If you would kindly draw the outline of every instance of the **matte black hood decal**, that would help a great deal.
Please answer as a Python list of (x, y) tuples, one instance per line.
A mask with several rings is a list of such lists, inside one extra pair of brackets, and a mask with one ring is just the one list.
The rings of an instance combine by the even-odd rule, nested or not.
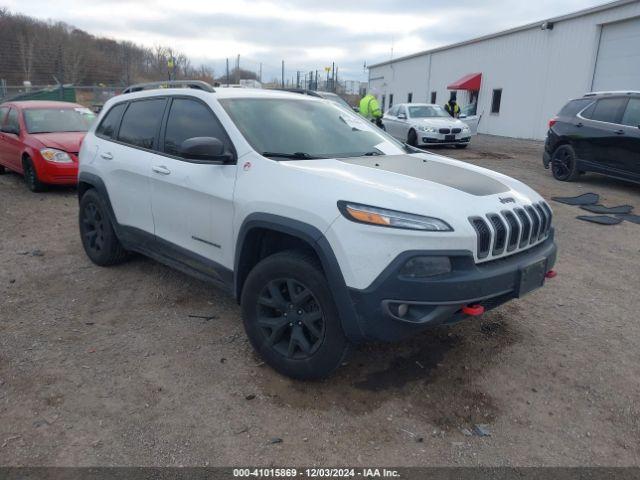
[(415, 156), (407, 155), (387, 155), (376, 157), (359, 157), (339, 160), (346, 163), (388, 171), (421, 179), (444, 185), (472, 195), (481, 196), (493, 195), (506, 192), (510, 190), (506, 185), (488, 176), (469, 169), (435, 161), (426, 160)]

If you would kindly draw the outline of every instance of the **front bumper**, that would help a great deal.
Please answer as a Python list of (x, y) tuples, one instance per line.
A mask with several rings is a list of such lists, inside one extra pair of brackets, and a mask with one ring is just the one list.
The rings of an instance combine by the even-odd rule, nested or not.
[(35, 163), (36, 172), (40, 181), (47, 184), (72, 186), (77, 184), (78, 170), (78, 165), (77, 156), (73, 154), (69, 154), (73, 161), (70, 163), (59, 163), (49, 162), (41, 158), (37, 159)]
[(421, 145), (448, 145), (465, 144), (469, 143), (471, 138), (468, 133), (451, 134), (445, 135), (446, 134), (418, 132), (418, 143)]
[[(551, 233), (546, 241), (528, 250), (500, 259), (480, 264), (475, 263), (472, 253), (467, 251), (416, 251), (406, 252), (398, 256), (366, 290), (349, 289), (364, 337), (368, 340), (393, 341), (409, 336), (427, 328), (446, 323), (452, 323), (466, 318), (461, 309), (469, 304), (479, 304), (489, 310), (520, 296), (521, 271), (532, 264), (543, 263), (545, 273), (555, 265), (557, 248)], [(411, 279), (399, 275), (400, 268), (413, 256), (449, 256), (453, 268), (450, 273), (434, 277)], [(408, 304), (408, 313), (401, 318), (395, 307), (400, 304)]]

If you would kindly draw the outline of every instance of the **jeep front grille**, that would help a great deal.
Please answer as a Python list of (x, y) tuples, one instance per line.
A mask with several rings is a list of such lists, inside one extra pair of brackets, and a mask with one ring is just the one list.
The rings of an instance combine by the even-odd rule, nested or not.
[(551, 209), (544, 201), (523, 207), (519, 207), (509, 210), (487, 213), (485, 217), (477, 216), (468, 218), (476, 233), (477, 239), (477, 256), (478, 260), (498, 258), (514, 252), (526, 249), (539, 243), (548, 237), (551, 229), (552, 219)]

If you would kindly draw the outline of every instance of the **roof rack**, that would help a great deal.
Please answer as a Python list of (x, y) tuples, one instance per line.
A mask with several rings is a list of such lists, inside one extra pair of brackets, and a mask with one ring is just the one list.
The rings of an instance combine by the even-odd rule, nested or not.
[(199, 89), (208, 92), (215, 92), (213, 86), (206, 82), (198, 80), (170, 80), (166, 81), (152, 82), (136, 84), (129, 86), (123, 90), (123, 94), (153, 89), (172, 88), (177, 87)]
[(601, 91), (589, 92), (585, 94), (584, 93), (584, 97), (589, 97), (599, 95), (629, 95), (640, 94), (640, 91), (626, 90), (622, 90), (618, 91)]

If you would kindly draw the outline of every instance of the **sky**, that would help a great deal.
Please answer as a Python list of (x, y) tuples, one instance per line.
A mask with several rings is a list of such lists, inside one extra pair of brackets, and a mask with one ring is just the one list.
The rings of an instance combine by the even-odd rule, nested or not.
[(146, 46), (164, 45), (173, 47), (189, 56), (195, 65), (203, 63), (213, 68), (217, 76), (224, 74), (226, 57), (233, 66), (239, 53), (241, 68), (257, 71), (262, 62), (264, 81), (280, 76), (281, 60), (285, 61), (287, 79), (299, 71), (321, 69), (335, 61), (342, 79), (367, 80), (367, 72), (362, 66), (453, 43), (601, 4), (605, 0), (454, 0), (372, 0), (359, 2), (346, 0), (271, 0), (149, 0), (145, 1), (123, 0), (0, 0), (0, 6), (6, 6), (14, 13), (21, 13), (45, 20), (62, 21), (95, 35), (130, 41)]

